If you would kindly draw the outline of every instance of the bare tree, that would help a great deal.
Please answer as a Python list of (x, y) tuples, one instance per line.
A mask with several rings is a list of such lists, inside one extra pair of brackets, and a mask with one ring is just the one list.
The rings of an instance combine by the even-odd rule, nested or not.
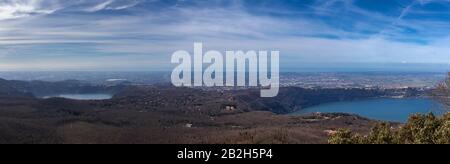
[(433, 91), (432, 93), (432, 97), (439, 102), (443, 104), (446, 109), (450, 109), (450, 74), (449, 72), (445, 80), (439, 84), (438, 85)]

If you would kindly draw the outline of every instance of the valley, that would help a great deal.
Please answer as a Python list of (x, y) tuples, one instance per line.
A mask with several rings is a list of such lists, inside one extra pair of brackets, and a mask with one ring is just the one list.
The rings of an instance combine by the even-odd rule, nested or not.
[[(376, 97), (399, 93), (399, 91), (379, 91), (359, 89), (352, 90), (336, 89), (313, 90), (298, 88), (281, 88), (279, 97), (273, 98), (259, 98), (259, 90), (223, 90), (215, 91), (192, 88), (177, 88), (166, 85), (119, 85), (109, 86), (82, 84), (72, 82), (32, 82), (10, 81), (4, 80), (1, 86), (8, 89), (0, 95), (0, 143), (56, 143), (60, 144), (87, 143), (108, 143), (195, 144), (215, 143), (238, 144), (256, 144), (273, 143), (277, 144), (298, 143), (327, 143), (328, 136), (341, 128), (348, 128), (356, 132), (367, 133), (377, 121), (367, 119), (356, 115), (332, 113), (328, 114), (316, 114), (297, 116), (285, 115), (308, 107), (327, 102), (358, 99)], [(106, 93), (115, 93), (111, 99), (99, 100), (80, 100), (61, 98), (52, 98), (42, 99), (35, 96), (44, 93), (60, 94), (57, 92), (75, 91), (82, 94), (85, 88)], [(40, 92), (47, 86), (60, 86)]]

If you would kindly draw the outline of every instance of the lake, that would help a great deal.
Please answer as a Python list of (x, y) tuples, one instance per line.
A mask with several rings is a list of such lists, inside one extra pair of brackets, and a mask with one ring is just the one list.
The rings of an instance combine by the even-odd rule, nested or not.
[(57, 97), (62, 98), (77, 100), (104, 100), (111, 99), (113, 96), (109, 94), (59, 94), (61, 95), (51, 96), (47, 96), (43, 97), (44, 99)]
[(423, 98), (394, 99), (390, 98), (378, 98), (380, 99), (375, 99), (359, 101), (339, 102), (320, 105), (304, 109), (298, 112), (295, 112), (294, 115), (302, 115), (319, 112), (322, 113), (344, 113), (355, 114), (372, 119), (386, 121), (403, 122), (407, 122), (409, 116), (416, 113), (421, 113), (425, 114), (431, 112), (435, 113), (437, 115), (442, 115), (443, 113), (442, 107), (435, 102), (429, 99)]

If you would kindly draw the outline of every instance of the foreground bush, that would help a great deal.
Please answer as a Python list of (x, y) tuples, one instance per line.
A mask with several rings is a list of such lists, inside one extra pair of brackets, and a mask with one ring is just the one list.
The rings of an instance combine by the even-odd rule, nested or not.
[(329, 141), (330, 144), (450, 144), (450, 113), (446, 113), (443, 117), (439, 118), (432, 114), (424, 115), (418, 114), (410, 117), (408, 121), (405, 125), (394, 127), (388, 123), (381, 123), (375, 126), (372, 130), (367, 136), (363, 136), (359, 134), (354, 134), (348, 130), (340, 130), (336, 133), (330, 136)]

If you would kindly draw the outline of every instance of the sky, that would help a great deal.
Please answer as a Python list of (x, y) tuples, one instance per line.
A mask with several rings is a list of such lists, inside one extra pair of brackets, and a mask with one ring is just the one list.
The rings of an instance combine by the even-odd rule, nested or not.
[(169, 63), (172, 53), (178, 50), (192, 51), (194, 42), (203, 42), (205, 50), (217, 50), (223, 52), (227, 50), (280, 50), (281, 68), (298, 69), (306, 69), (307, 66), (324, 67), (332, 65), (356, 65), (360, 68), (367, 64), (429, 64), (450, 65), (450, 0), (0, 0), (0, 71), (20, 70), (24, 71), (47, 70), (139, 70), (143, 71), (168, 70), (175, 67)]

